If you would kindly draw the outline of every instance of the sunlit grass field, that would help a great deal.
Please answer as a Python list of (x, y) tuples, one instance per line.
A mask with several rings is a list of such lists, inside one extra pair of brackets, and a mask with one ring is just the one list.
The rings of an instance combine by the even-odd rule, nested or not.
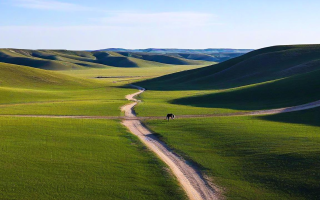
[(117, 81), (122, 80), (142, 78), (142, 79), (155, 77), (163, 75), (181, 71), (192, 69), (200, 68), (208, 65), (209, 64), (204, 64), (202, 65), (166, 65), (159, 67), (137, 68), (117, 68), (115, 67), (103, 69), (98, 69), (76, 70), (69, 70), (59, 71), (59, 72), (67, 75), (76, 76), (82, 78), (94, 78), (99, 76), (106, 77), (112, 77), (127, 76), (127, 78), (116, 78)]
[(106, 120), (55, 119), (39, 119), (4, 117), (0, 117), (0, 150), (0, 174), (1, 178), (0, 185), (0, 199), (128, 199), (165, 199), (186, 199), (182, 191), (178, 188), (177, 184), (154, 155), (144, 148), (137, 138), (130, 134), (118, 121)]
[[(164, 120), (149, 120), (145, 123), (164, 141), (177, 152), (192, 163), (199, 166), (221, 188), (228, 199), (320, 199), (320, 163), (320, 119), (320, 108), (310, 110), (269, 116), (251, 117), (223, 117), (192, 119), (179, 119), (179, 115), (206, 114), (216, 114), (297, 105), (319, 99), (318, 88), (320, 70), (309, 73), (301, 74), (266, 82), (256, 82), (251, 85), (225, 89), (210, 86), (211, 80), (191, 89), (192, 84), (175, 86), (175, 78), (156, 87), (143, 93), (139, 97), (142, 101), (135, 109), (138, 116), (164, 116), (168, 113), (173, 113), (177, 116), (176, 120), (168, 122)], [(53, 119), (0, 117), (0, 178), (0, 199), (182, 199), (186, 198), (176, 182), (158, 159), (143, 147), (141, 143), (122, 126), (119, 121), (107, 120)], [(121, 115), (119, 108), (128, 102), (124, 96), (137, 91), (126, 86), (127, 84), (180, 71), (203, 67), (205, 65), (163, 65), (156, 67), (127, 68), (110, 67), (101, 69), (68, 70), (55, 72), (8, 64), (0, 63), (0, 115), (68, 115), (117, 116)], [(188, 83), (190, 76), (180, 78)], [(140, 86), (148, 88), (152, 82), (145, 82), (150, 84)]]
[(103, 115), (120, 116), (119, 107), (127, 103), (124, 95), (131, 93), (136, 90), (128, 88), (120, 88), (121, 84), (117, 83), (107, 82), (103, 80), (92, 80), (65, 75), (55, 72), (15, 65), (0, 63), (0, 69), (2, 73), (0, 76), (0, 114), (21, 114), (54, 115)]
[(169, 122), (162, 120), (147, 120), (147, 125), (164, 141), (177, 152), (201, 167), (201, 169), (211, 177), (214, 183), (223, 188), (228, 199), (319, 199), (320, 195), (320, 189), (319, 185), (320, 179), (320, 108), (310, 110), (269, 116), (251, 117), (221, 117), (194, 119), (179, 119)]
[(132, 93), (136, 90), (125, 88), (119, 88), (106, 85), (103, 87), (98, 85), (94, 88), (68, 89), (68, 88), (56, 90), (21, 89), (0, 90), (3, 96), (0, 99), (0, 114), (26, 114), (49, 115), (99, 115), (120, 116), (120, 107), (128, 102), (125, 98), (126, 94)]
[[(0, 114), (5, 115), (13, 114), (30, 115), (81, 115), (100, 116), (104, 115), (117, 116), (121, 114), (118, 108), (127, 103), (125, 95), (133, 93), (134, 89), (121, 87), (138, 79), (143, 79), (179, 71), (194, 68), (203, 67), (203, 65), (175, 65), (166, 65), (162, 67), (136, 68), (117, 68), (99, 69), (77, 70), (55, 72), (16, 65), (0, 63), (0, 69), (2, 73), (0, 77)], [(109, 77), (105, 78), (96, 79), (96, 77)]]
[[(58, 119), (26, 118), (0, 117), (0, 164), (0, 199), (147, 199), (186, 199), (184, 193), (164, 165), (121, 125), (120, 121), (104, 120)], [(28, 115), (84, 115), (117, 116), (121, 115), (119, 107), (129, 102), (125, 99), (125, 95), (135, 92), (135, 89), (122, 87), (130, 81), (122, 82), (120, 78), (108, 79), (95, 79), (90, 74), (90, 70), (84, 70), (88, 77), (77, 74), (78, 71), (74, 71), (70, 75), (22, 66), (0, 63), (0, 114), (5, 115), (19, 114)], [(118, 72), (113, 71), (113, 76), (122, 76), (123, 70)], [(139, 77), (153, 70), (138, 72)], [(105, 76), (99, 70), (96, 76)], [(155, 70), (154, 76), (160, 71)], [(96, 73), (93, 69), (91, 73)]]

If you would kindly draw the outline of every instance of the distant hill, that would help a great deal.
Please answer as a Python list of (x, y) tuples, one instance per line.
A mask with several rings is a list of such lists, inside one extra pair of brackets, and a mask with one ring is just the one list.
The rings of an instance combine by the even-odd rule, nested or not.
[(189, 59), (179, 55), (169, 55), (150, 53), (133, 53), (125, 52), (103, 51), (94, 51), (90, 52), (86, 51), (53, 50), (37, 50), (15, 49), (0, 49), (0, 62), (20, 65), (49, 70), (75, 70), (90, 68), (124, 67), (158, 67), (174, 65), (208, 65), (213, 64), (213, 61), (209, 59)]
[(170, 54), (160, 54), (150, 53), (146, 53), (136, 52), (138, 53), (130, 52), (116, 52), (124, 56), (129, 57), (145, 60), (150, 61), (162, 63), (166, 64), (179, 65), (196, 65), (202, 63), (201, 61), (206, 61), (204, 60), (199, 60), (187, 59), (178, 55)]
[(170, 85), (169, 89), (224, 89), (258, 83), (282, 78), (314, 71), (320, 70), (320, 45), (292, 45), (290, 46), (274, 46), (253, 51), (246, 54), (226, 61), (218, 64), (198, 69), (180, 72), (149, 80), (139, 83), (142, 86), (148, 86), (149, 89), (155, 89), (159, 88), (164, 89), (166, 85)]
[(251, 51), (253, 51), (253, 49), (159, 49), (155, 48), (143, 49), (130, 49), (114, 48), (110, 48), (108, 49), (104, 49), (99, 51), (109, 51), (121, 53), (132, 54), (143, 54), (148, 54), (150, 55), (155, 54), (159, 55), (159, 54), (171, 56), (178, 58), (182, 58), (190, 60), (198, 60), (214, 62), (222, 62), (230, 59), (236, 57), (240, 56)]
[(253, 51), (253, 49), (239, 49), (223, 48), (219, 48), (199, 49), (183, 49), (159, 48), (138, 49), (132, 49), (114, 48), (110, 48), (106, 49), (98, 50), (99, 51), (105, 51), (124, 52), (133, 52), (152, 53), (160, 53), (164, 54), (171, 53), (188, 53), (203, 54), (222, 53), (243, 53), (241, 54), (247, 53), (251, 51)]

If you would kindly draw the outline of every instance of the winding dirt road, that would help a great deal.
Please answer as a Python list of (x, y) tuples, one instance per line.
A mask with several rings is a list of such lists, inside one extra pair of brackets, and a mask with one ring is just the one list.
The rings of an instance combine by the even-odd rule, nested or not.
[[(122, 124), (124, 125), (134, 134), (152, 151), (162, 160), (168, 165), (186, 193), (191, 200), (206, 200), (223, 199), (222, 195), (214, 185), (206, 180), (202, 175), (199, 169), (186, 163), (184, 159), (172, 152), (168, 146), (162, 142), (149, 130), (142, 124), (140, 120), (149, 119), (164, 119), (164, 117), (155, 116), (147, 117), (136, 117), (133, 107), (140, 101), (134, 98), (134, 97), (145, 91), (145, 89), (138, 86), (132, 86), (140, 90), (136, 93), (127, 95), (125, 98), (133, 102), (122, 107), (121, 110), (125, 112), (125, 116), (77, 116), (31, 115), (0, 115), (2, 117), (24, 117), (47, 118), (65, 118), (88, 119), (119, 119), (123, 120)], [(181, 115), (177, 118), (193, 118), (212, 117), (235, 116), (242, 116), (265, 115), (283, 113), (310, 109), (320, 106), (320, 100), (317, 101), (301, 105), (276, 109), (262, 110), (246, 112), (242, 112), (219, 114), (195, 115)]]
[[(124, 125), (134, 134), (152, 151), (162, 160), (168, 165), (186, 193), (191, 200), (209, 200), (220, 199), (220, 194), (212, 187), (209, 184), (203, 177), (200, 171), (194, 167), (188, 164), (180, 157), (172, 152), (168, 146), (162, 142), (148, 130), (137, 118), (132, 120), (125, 120), (121, 123)], [(144, 92), (144, 88), (134, 86), (141, 91), (126, 96), (127, 100), (135, 101), (132, 103), (124, 106), (120, 109), (125, 112), (125, 116), (129, 118), (136, 118), (133, 108), (139, 101), (133, 97)]]

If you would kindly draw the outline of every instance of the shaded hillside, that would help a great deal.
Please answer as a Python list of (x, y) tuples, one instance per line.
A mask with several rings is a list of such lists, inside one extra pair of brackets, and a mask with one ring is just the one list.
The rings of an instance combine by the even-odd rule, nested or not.
[(220, 108), (225, 108), (239, 110), (257, 110), (278, 108), (299, 105), (319, 100), (320, 98), (320, 70), (297, 75), (277, 80), (231, 89), (205, 95), (186, 97), (171, 101), (172, 104), (188, 105), (199, 107)]
[(1, 63), (0, 61), (0, 86), (2, 89), (6, 87), (10, 87), (11, 88), (16, 87), (20, 89), (23, 88), (37, 88), (35, 89), (44, 88), (67, 87), (78, 87), (89, 86), (97, 83), (95, 83), (89, 80), (78, 78), (73, 77), (50, 71), (23, 66), (13, 64)]
[(0, 49), (0, 62), (8, 63), (27, 66), (31, 67), (44, 69), (51, 70), (60, 70), (81, 69), (85, 69), (86, 62), (83, 62), (79, 56), (70, 57), (70, 55), (48, 50), (32, 50), (10, 49)]
[[(75, 69), (80, 69), (81, 67), (82, 66), (77, 66), (70, 63), (59, 62), (59, 57), (52, 55), (39, 55), (35, 56), (29, 55), (24, 55), (19, 53), (15, 53), (11, 50), (12, 52), (4, 51), (0, 51), (0, 62), (8, 63), (13, 64), (28, 66), (36, 68), (38, 68), (50, 70), (54, 70)], [(43, 57), (47, 57), (44, 60)]]
[(21, 65), (50, 70), (66, 70), (94, 68), (123, 67), (127, 68), (128, 67), (157, 67), (175, 65), (211, 65), (213, 62), (191, 60), (178, 56), (177, 57), (173, 56), (158, 54), (136, 54), (132, 55), (129, 53), (122, 53), (102, 51), (96, 51), (92, 52), (84, 51), (52, 50), (35, 50), (13, 49), (0, 49), (0, 62)]
[(206, 67), (177, 73), (164, 76), (154, 79), (136, 83), (149, 89), (173, 90), (202, 89), (224, 89), (258, 83), (309, 72), (320, 69), (320, 45), (295, 45), (293, 46), (277, 46), (260, 49), (246, 54), (239, 57), (228, 60), (222, 63)]
[(96, 62), (100, 63), (101, 64), (118, 67), (138, 67), (138, 64), (128, 59), (130, 58), (119, 55), (121, 56), (111, 56), (111, 54), (106, 52), (94, 52), (93, 54), (96, 58)]
[(161, 63), (176, 65), (196, 65), (205, 63), (201, 61), (201, 59), (198, 61), (191, 59), (187, 59), (181, 56), (177, 55), (160, 54), (148, 53), (140, 53), (122, 52), (117, 52), (120, 54), (124, 56), (136, 58), (151, 61)]
[(184, 58), (187, 59), (195, 60), (199, 60), (215, 62), (222, 62), (242, 55), (245, 53), (211, 53), (207, 54), (201, 53), (203, 54), (197, 53), (171, 53), (167, 55), (171, 55)]
[(158, 48), (138, 49), (132, 49), (114, 48), (110, 48), (106, 49), (98, 50), (100, 51), (105, 51), (124, 52), (133, 52), (150, 53), (165, 54), (178, 53), (201, 54), (223, 53), (240, 53), (242, 54), (247, 53), (253, 50), (254, 49), (237, 49), (223, 48), (219, 48), (199, 49), (183, 49), (163, 48)]
[(242, 55), (253, 50), (248, 49), (141, 49), (131, 50), (111, 48), (106, 50), (116, 52), (122, 55), (135, 57), (147, 60), (165, 63), (170, 64), (184, 65), (189, 64), (199, 64), (195, 61), (222, 62)]

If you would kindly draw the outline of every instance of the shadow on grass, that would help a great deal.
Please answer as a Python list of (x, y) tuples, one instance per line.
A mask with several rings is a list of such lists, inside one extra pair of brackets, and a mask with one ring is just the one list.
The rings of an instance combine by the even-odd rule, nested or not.
[(320, 71), (316, 71), (314, 72), (300, 75), (261, 84), (244, 87), (205, 95), (181, 98), (173, 100), (169, 103), (199, 107), (218, 108), (224, 108), (240, 110), (253, 110), (270, 109), (286, 107), (299, 105), (316, 101), (320, 99), (320, 94), (319, 89), (320, 81), (319, 77)]
[(287, 123), (302, 124), (316, 126), (320, 127), (320, 108), (318, 107), (319, 108), (308, 109), (310, 110), (299, 111), (295, 112), (278, 114), (274, 115), (262, 116), (257, 117), (257, 118), (269, 121), (282, 122)]
[(285, 192), (293, 196), (300, 195), (308, 198), (309, 199), (318, 199), (320, 196), (320, 188), (318, 184), (320, 177), (319, 169), (320, 165), (319, 159), (320, 153), (312, 152), (303, 154), (297, 153), (290, 153), (284, 154), (280, 153), (266, 154), (260, 155), (259, 157), (255, 156), (254, 158), (246, 159), (245, 165), (243, 167), (243, 173), (244, 177), (252, 182), (265, 185), (269, 188)]
[(145, 87), (150, 90), (172, 91), (183, 90), (197, 90), (220, 89), (225, 89), (263, 82), (302, 74), (319, 70), (319, 59), (320, 45), (309, 45), (307, 46), (281, 46), (265, 48), (250, 52), (244, 55), (226, 61), (218, 64), (196, 69), (179, 72), (136, 83), (138, 85)]

